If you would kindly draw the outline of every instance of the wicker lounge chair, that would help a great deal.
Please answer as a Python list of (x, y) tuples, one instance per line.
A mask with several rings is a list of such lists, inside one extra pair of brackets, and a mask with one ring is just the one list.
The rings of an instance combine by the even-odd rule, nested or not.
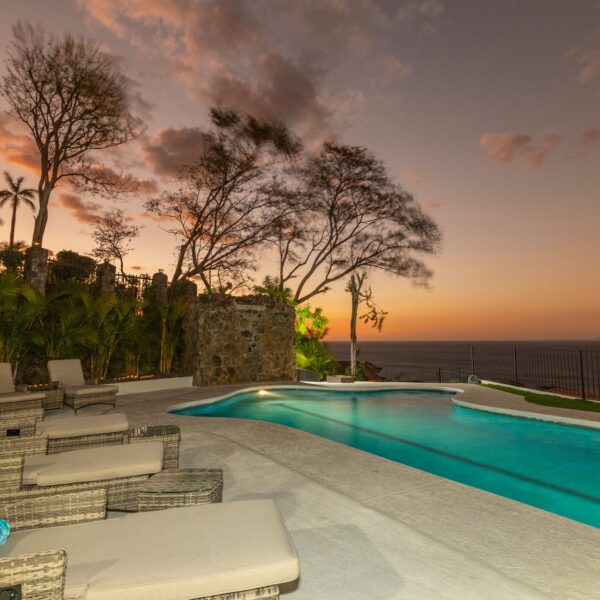
[(46, 435), (48, 439), (48, 454), (99, 446), (121, 444), (128, 435), (129, 425), (126, 415), (121, 413), (112, 413), (104, 415), (82, 416), (75, 415), (61, 416), (55, 416), (39, 421), (36, 425), (36, 433)]
[(21, 585), (28, 595), (23, 599), (61, 600), (65, 598), (81, 600), (87, 597), (138, 600), (153, 598), (170, 600), (278, 600), (278, 585), (296, 580), (299, 574), (299, 560), (276, 505), (270, 500), (247, 501), (169, 509), (158, 514), (142, 513), (103, 520), (104, 490), (92, 492), (58, 495), (49, 502), (32, 499), (10, 505), (0, 505), (0, 516), (13, 524), (13, 533), (3, 548), (0, 560), (0, 587)]
[[(50, 454), (93, 447), (126, 443), (145, 443), (161, 440), (163, 444), (163, 469), (177, 469), (179, 465), (179, 456), (181, 437), (180, 427), (173, 425), (154, 425), (129, 428), (126, 416), (120, 413), (111, 413), (106, 415), (55, 417), (34, 423), (34, 429), (13, 437), (0, 436), (0, 457), (19, 457), (31, 454)], [(12, 420), (5, 423), (8, 431), (14, 431), (20, 425)]]
[(60, 384), (64, 391), (64, 403), (71, 407), (76, 411), (83, 407), (96, 404), (108, 404), (114, 407), (116, 402), (116, 394), (119, 388), (114, 385), (88, 385), (85, 380), (80, 360), (78, 359), (69, 359), (65, 360), (54, 360), (48, 361), (48, 368), (51, 381)]
[(26, 392), (16, 391), (13, 380), (11, 365), (8, 363), (0, 363), (0, 420), (8, 419), (14, 416), (22, 419), (32, 415), (38, 415), (45, 397), (45, 392)]
[(46, 497), (67, 492), (106, 489), (108, 498), (108, 509), (120, 511), (138, 511), (138, 491), (151, 475), (161, 472), (163, 468), (163, 445), (158, 436), (154, 441), (141, 444), (131, 444), (84, 449), (49, 455), (30, 452), (20, 456), (7, 456), (0, 461), (0, 497), (16, 499), (24, 498)]

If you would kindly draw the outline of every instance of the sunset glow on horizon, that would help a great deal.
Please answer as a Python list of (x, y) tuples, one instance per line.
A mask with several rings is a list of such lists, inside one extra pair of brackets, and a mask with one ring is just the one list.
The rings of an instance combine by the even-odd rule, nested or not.
[[(143, 227), (125, 266), (130, 273), (173, 270), (175, 240), (157, 221), (144, 214), (144, 202), (172, 184), (175, 171), (198, 152), (201, 133), (208, 125), (208, 108), (217, 104), (285, 121), (311, 149), (327, 137), (367, 147), (383, 160), (398, 183), (415, 195), (445, 233), (441, 254), (425, 261), (436, 271), (429, 290), (414, 287), (407, 281), (376, 272), (368, 276), (377, 302), (389, 313), (381, 333), (361, 324), (358, 334), (362, 340), (424, 340), (577, 339), (600, 340), (600, 6), (596, 0), (483, 3), (472, 0), (335, 1), (301, 2), (182, 0), (166, 3), (150, 0), (55, 0), (50, 11), (42, 0), (2, 0), (0, 76), (15, 22), (42, 22), (49, 33), (82, 35), (101, 43), (134, 82), (138, 108), (147, 125), (137, 141), (108, 153), (113, 166), (139, 180), (139, 194), (110, 200), (64, 187), (53, 191), (44, 246), (56, 253), (63, 249), (89, 254), (93, 245), (91, 234), (98, 217), (114, 206), (123, 209), (129, 220)], [(0, 99), (0, 170), (24, 177), (26, 187), (36, 187), (37, 157), (23, 127), (6, 114)], [(342, 281), (310, 302), (323, 308), (331, 323), (327, 340), (348, 340), (350, 299)], [(34, 212), (22, 206), (17, 215), (16, 239), (31, 243)], [(11, 214), (8, 207), (0, 209), (0, 242), (7, 241)], [(255, 281), (274, 272), (273, 258), (264, 253)]]

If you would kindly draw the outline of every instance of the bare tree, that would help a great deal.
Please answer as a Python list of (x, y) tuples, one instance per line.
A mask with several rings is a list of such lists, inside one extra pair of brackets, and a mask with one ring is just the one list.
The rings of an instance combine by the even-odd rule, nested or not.
[(213, 108), (211, 112), (213, 130), (205, 135), (204, 150), (195, 162), (181, 170), (178, 178), (179, 190), (167, 192), (145, 204), (148, 212), (173, 222), (174, 226), (168, 229), (180, 242), (172, 282), (184, 277), (198, 276), (208, 291), (232, 289), (240, 284), (255, 267), (255, 253), (271, 234), (277, 223), (293, 210), (290, 205), (281, 202), (275, 191), (280, 185), (276, 177), (284, 164), (299, 151), (299, 143), (282, 123), (263, 121), (231, 111)]
[(281, 203), (292, 203), (296, 210), (281, 220), (272, 241), (277, 248), (279, 260), (279, 286), (295, 288), (294, 301), (301, 303), (327, 291), (331, 284), (360, 270), (382, 270), (424, 285), (432, 274), (418, 256), (436, 253), (441, 240), (441, 233), (434, 221), (424, 213), (414, 198), (391, 180), (382, 162), (377, 160), (366, 148), (325, 143), (319, 153), (308, 157), (306, 161), (295, 169), (297, 187), (280, 193)]
[(92, 235), (96, 244), (91, 253), (96, 259), (109, 261), (118, 260), (121, 274), (125, 275), (124, 268), (124, 258), (131, 250), (131, 241), (139, 235), (139, 227), (135, 225), (127, 225), (122, 210), (115, 210), (105, 215), (96, 225)]
[(62, 179), (67, 178), (76, 183), (107, 189), (115, 184), (114, 173), (93, 161), (93, 152), (123, 144), (133, 138), (141, 123), (132, 114), (128, 79), (121, 73), (112, 57), (102, 50), (98, 44), (81, 38), (76, 39), (69, 35), (59, 38), (49, 36), (40, 28), (35, 28), (28, 24), (19, 23), (13, 28), (14, 40), (8, 51), (7, 72), (0, 83), (0, 93), (10, 104), (10, 113), (26, 125), (38, 149), (40, 157), (40, 177), (38, 185), (38, 208), (33, 235), (33, 244), (42, 244), (48, 217), (48, 207), (52, 191)]
[[(351, 306), (350, 337), (351, 341), (350, 352), (351, 357), (350, 364), (350, 371), (352, 376), (356, 376), (357, 368), (358, 345), (357, 336), (357, 324), (359, 319), (366, 324), (370, 324), (380, 332), (388, 313), (385, 311), (375, 302), (372, 289), (363, 287), (367, 278), (367, 273), (363, 271), (358, 273), (352, 273), (345, 290), (351, 294)], [(366, 312), (359, 316), (358, 314), (361, 303), (365, 306)]]

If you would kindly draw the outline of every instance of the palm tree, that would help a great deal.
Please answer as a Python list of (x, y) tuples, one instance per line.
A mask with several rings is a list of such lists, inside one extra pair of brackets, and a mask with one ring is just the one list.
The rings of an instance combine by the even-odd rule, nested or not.
[(9, 173), (5, 171), (4, 175), (9, 187), (0, 191), (0, 207), (3, 207), (8, 201), (12, 206), (12, 213), (10, 234), (9, 243), (9, 248), (12, 248), (14, 244), (14, 236), (16, 220), (16, 212), (21, 201), (34, 211), (35, 207), (33, 200), (36, 190), (32, 189), (22, 189), (21, 186), (24, 180), (23, 176), (14, 181)]

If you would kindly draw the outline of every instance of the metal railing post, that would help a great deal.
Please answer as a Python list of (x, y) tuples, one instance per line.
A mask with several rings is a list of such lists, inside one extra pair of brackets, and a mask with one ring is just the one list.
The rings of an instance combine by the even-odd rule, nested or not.
[(580, 377), (581, 389), (581, 393), (582, 399), (586, 399), (585, 388), (585, 381), (583, 361), (583, 352), (581, 349), (578, 351), (579, 357)]
[(475, 374), (475, 362), (474, 351), (474, 347), (472, 344), (470, 348), (471, 358), (471, 374)]
[(518, 348), (514, 347), (513, 357), (514, 365), (514, 381), (517, 386), (518, 384), (518, 370), (517, 353), (517, 349)]

